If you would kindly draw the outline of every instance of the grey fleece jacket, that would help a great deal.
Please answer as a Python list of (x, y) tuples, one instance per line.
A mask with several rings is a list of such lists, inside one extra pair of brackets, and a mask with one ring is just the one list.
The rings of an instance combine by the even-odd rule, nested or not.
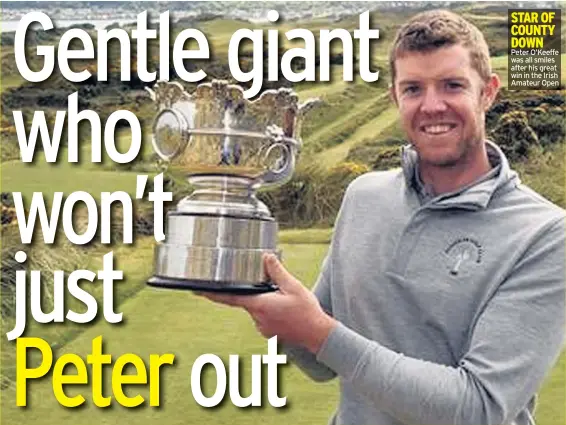
[(402, 170), (369, 173), (355, 180), (347, 190), (336, 225), (330, 249), (314, 291), (324, 309), (340, 322), (315, 356), (297, 347), (284, 347), (287, 354), (315, 380), (327, 380), (339, 376), (341, 393), (339, 406), (330, 423), (358, 425), (421, 424), (533, 424), (534, 396), (544, 377), (556, 360), (563, 344), (565, 331), (565, 212), (523, 185), (498, 147), (487, 142), (494, 170), (473, 184), (456, 192), (426, 199), (417, 177), (415, 151), (405, 149)]

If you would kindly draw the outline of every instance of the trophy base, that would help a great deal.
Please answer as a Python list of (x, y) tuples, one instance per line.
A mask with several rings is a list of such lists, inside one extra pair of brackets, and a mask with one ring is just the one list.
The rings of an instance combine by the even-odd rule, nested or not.
[(277, 224), (273, 219), (256, 219), (222, 216), (190, 214), (176, 211), (167, 215), (167, 236), (165, 241), (155, 245), (153, 277), (149, 280), (148, 285), (164, 288), (183, 289), (199, 291), (246, 294), (252, 294), (275, 291), (276, 287), (269, 282), (264, 263), (265, 254), (281, 255), (276, 248)]
[(210, 292), (231, 294), (240, 295), (253, 295), (271, 292), (278, 290), (278, 286), (270, 282), (265, 282), (256, 284), (232, 282), (205, 281), (192, 279), (170, 278), (156, 276), (152, 276), (146, 283), (150, 286), (160, 288), (186, 290), (201, 292)]

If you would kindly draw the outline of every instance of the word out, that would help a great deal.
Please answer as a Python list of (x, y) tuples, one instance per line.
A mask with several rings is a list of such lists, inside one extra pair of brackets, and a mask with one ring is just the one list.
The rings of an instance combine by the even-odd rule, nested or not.
[[(279, 364), (286, 364), (287, 355), (277, 355), (277, 335), (268, 340), (268, 355), (253, 355), (251, 360), (252, 366), (251, 378), (252, 386), (251, 394), (247, 397), (241, 397), (239, 389), (239, 355), (229, 355), (229, 392), (232, 403), (238, 407), (261, 406), (262, 381), (261, 368), (262, 363), (267, 365), (268, 373), (267, 385), (268, 391), (268, 399), (271, 406), (276, 407), (286, 406), (286, 397), (279, 397), (277, 393), (278, 384), (277, 379), (277, 368)], [(212, 353), (199, 356), (193, 365), (191, 376), (191, 387), (193, 395), (198, 404), (204, 407), (213, 407), (218, 405), (225, 397), (227, 385), (226, 369), (221, 359)], [(207, 398), (203, 393), (201, 385), (201, 376), (203, 367), (208, 364), (212, 365), (216, 372), (217, 383), (215, 393)]]

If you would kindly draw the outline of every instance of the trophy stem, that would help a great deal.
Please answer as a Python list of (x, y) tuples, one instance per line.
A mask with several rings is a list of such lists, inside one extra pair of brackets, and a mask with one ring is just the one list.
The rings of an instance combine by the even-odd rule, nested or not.
[(186, 214), (214, 215), (218, 216), (267, 220), (273, 220), (270, 212), (266, 205), (257, 198), (256, 193), (258, 186), (253, 180), (234, 176), (189, 176), (189, 182), (196, 187), (193, 193), (182, 200), (177, 207), (177, 211)]
[(246, 177), (231, 175), (189, 175), (187, 178), (190, 184), (196, 187), (218, 188), (223, 189), (257, 189), (258, 185), (254, 180)]

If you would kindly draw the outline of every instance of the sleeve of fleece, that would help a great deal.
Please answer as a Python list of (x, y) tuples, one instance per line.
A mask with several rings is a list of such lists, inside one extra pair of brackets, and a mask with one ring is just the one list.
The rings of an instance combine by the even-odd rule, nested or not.
[[(314, 287), (313, 291), (324, 311), (331, 316), (333, 316), (332, 305), (332, 295), (331, 291), (332, 283), (332, 274), (333, 249), (334, 241), (339, 235), (342, 230), (343, 222), (350, 196), (350, 186), (346, 191), (336, 220), (332, 242), (322, 266), (320, 275)], [(282, 343), (281, 348), (298, 367), (312, 379), (319, 382), (327, 381), (332, 379), (337, 376), (336, 372), (332, 368), (317, 360), (316, 356), (304, 348), (299, 346)]]
[[(318, 361), (315, 355), (302, 347), (286, 344), (281, 345), (283, 350), (291, 359), (299, 367), (312, 379), (319, 382), (327, 381), (332, 379), (337, 375), (334, 371)], [(323, 264), (321, 273), (313, 290), (319, 301), (324, 311), (332, 316), (331, 299), (331, 288), (329, 280), (331, 275), (331, 247)]]
[(564, 220), (557, 221), (533, 243), (491, 299), (474, 327), (469, 348), (455, 368), (404, 356), (363, 337), (341, 324), (331, 333), (317, 354), (317, 359), (328, 366), (380, 409), (386, 411), (403, 422), (417, 424), (510, 424), (541, 385), (545, 375), (556, 361), (562, 347), (565, 335), (565, 237)]

